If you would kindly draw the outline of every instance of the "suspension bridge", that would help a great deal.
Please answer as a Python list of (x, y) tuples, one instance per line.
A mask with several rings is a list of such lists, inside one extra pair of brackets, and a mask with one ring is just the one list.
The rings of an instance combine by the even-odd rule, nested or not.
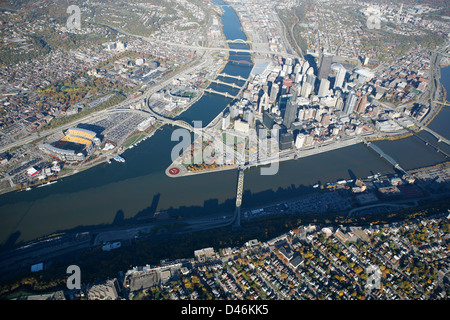
[(220, 92), (210, 88), (206, 88), (208, 89), (204, 89), (204, 92), (208, 92), (209, 93), (221, 95), (225, 97), (234, 99), (237, 98), (237, 94), (236, 96), (232, 95), (227, 92)]
[(216, 78), (217, 79), (211, 80), (209, 80), (213, 83), (217, 83), (216, 84), (228, 86), (236, 89), (242, 89), (243, 86), (240, 86), (234, 83), (230, 83), (222, 81), (221, 80)]
[(230, 78), (235, 79), (242, 81), (247, 81), (247, 79), (243, 77), (239, 76), (235, 76), (225, 73), (221, 73), (217, 75), (217, 76)]

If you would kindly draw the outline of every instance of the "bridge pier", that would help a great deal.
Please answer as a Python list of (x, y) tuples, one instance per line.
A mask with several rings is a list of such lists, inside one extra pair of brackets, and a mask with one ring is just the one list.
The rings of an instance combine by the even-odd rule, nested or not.
[(234, 215), (235, 215), (235, 220), (232, 228), (235, 230), (235, 229), (239, 229), (241, 227), (240, 222), (240, 207), (236, 207)]

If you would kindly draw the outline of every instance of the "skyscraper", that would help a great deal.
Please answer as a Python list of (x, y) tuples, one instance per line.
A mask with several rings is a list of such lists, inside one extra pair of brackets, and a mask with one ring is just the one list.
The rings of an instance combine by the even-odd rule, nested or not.
[(308, 83), (314, 88), (315, 83), (316, 79), (315, 75), (311, 74), (307, 74), (306, 77), (306, 82)]
[(280, 96), (278, 106), (279, 110), (284, 114), (284, 110), (285, 112), (287, 106), (287, 102), (292, 99), (292, 95), (290, 94), (285, 94)]
[(286, 150), (292, 147), (293, 141), (294, 141), (292, 132), (285, 132), (280, 134), (280, 150)]
[(254, 113), (252, 109), (250, 108), (245, 108), (243, 114), (243, 120), (250, 124), (249, 125), (251, 128), (253, 125), (254, 117)]
[(334, 89), (338, 88), (342, 88), (346, 75), (346, 70), (341, 64), (335, 63), (332, 65), (332, 69), (336, 72), (335, 82), (334, 85)]
[(300, 73), (301, 69), (301, 67), (300, 63), (296, 63), (294, 67), (293, 73), (296, 75)]
[(324, 53), (323, 54), (321, 60), (318, 76), (319, 79), (327, 79), (329, 74), (331, 70), (331, 67), (333, 56), (332, 54)]
[(305, 61), (302, 67), (301, 72), (302, 74), (306, 74), (307, 71), (310, 67), (310, 65), (308, 61)]
[(297, 117), (297, 105), (298, 104), (294, 103), (293, 99), (290, 99), (287, 101), (286, 108), (284, 115), (283, 123), (288, 130)]
[(263, 112), (263, 120), (264, 126), (270, 130), (273, 128), (275, 122), (274, 117), (275, 116), (271, 115), (268, 111), (264, 111), (266, 112)]
[(269, 107), (269, 96), (267, 90), (265, 90), (260, 100), (259, 104), (259, 108), (258, 112), (261, 116), (262, 112), (262, 111), (267, 110)]
[(318, 97), (324, 97), (328, 95), (328, 93), (330, 85), (330, 81), (327, 79), (321, 79), (319, 88)]
[(235, 104), (230, 107), (230, 115), (231, 119), (234, 119), (238, 117), (239, 115), (239, 107)]
[(270, 91), (270, 95), (269, 102), (270, 104), (274, 104), (276, 102), (278, 94), (279, 88), (277, 84), (272, 84), (271, 90)]
[(294, 103), (295, 103), (297, 98), (300, 94), (301, 86), (299, 84), (295, 83), (294, 82), (290, 88), (290, 91), (289, 91), (292, 96)]
[(344, 109), (343, 111), (348, 115), (352, 113), (354, 111), (357, 100), (357, 96), (356, 96), (355, 92), (350, 92), (347, 96), (345, 102)]
[(312, 91), (313, 86), (310, 83), (306, 82), (305, 82), (302, 87), (301, 94), (302, 97), (308, 98)]

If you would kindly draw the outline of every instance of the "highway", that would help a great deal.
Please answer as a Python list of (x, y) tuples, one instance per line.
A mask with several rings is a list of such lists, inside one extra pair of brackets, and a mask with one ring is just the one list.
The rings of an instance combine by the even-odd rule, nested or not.
[[(228, 47), (206, 47), (198, 45), (192, 45), (180, 43), (177, 43), (165, 40), (156, 39), (128, 33), (123, 30), (103, 24), (103, 25), (117, 32), (146, 41), (150, 43), (159, 43), (171, 46), (174, 46), (186, 49), (203, 52), (207, 51), (210, 52), (224, 51), (228, 52), (247, 53), (255, 53), (263, 55), (276, 55), (284, 57), (294, 58), (298, 58), (298, 55), (285, 52), (279, 52), (262, 50), (246, 49), (233, 49)], [(234, 43), (243, 43), (243, 41), (238, 41), (234, 40)], [(249, 41), (245, 42), (249, 44)]]

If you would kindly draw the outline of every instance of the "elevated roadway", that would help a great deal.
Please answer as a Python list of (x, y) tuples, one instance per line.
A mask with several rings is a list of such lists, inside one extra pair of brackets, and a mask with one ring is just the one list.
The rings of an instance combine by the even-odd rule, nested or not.
[[(107, 27), (113, 30), (124, 34), (133, 37), (146, 41), (150, 43), (159, 43), (171, 46), (174, 46), (186, 49), (197, 51), (208, 51), (212, 52), (223, 51), (227, 52), (250, 53), (255, 53), (265, 55), (273, 55), (292, 58), (298, 58), (298, 55), (285, 52), (277, 52), (268, 50), (246, 49), (237, 49), (229, 48), (228, 46), (224, 47), (208, 47), (197, 45), (192, 45), (180, 43), (176, 43), (169, 41), (146, 37), (138, 35), (130, 34), (118, 28), (102, 24)], [(226, 43), (249, 43), (248, 41), (244, 41), (241, 39), (236, 39), (234, 40), (227, 40)]]

